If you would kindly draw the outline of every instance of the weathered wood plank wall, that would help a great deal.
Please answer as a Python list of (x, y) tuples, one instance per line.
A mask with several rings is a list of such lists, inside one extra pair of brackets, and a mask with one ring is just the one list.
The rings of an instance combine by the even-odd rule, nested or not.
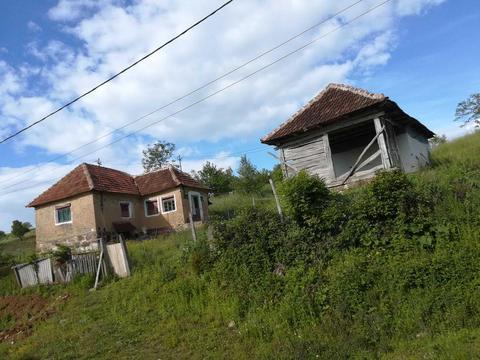
[[(305, 170), (312, 174), (315, 174), (325, 179), (329, 179), (331, 175), (331, 170), (329, 166), (330, 161), (327, 157), (327, 151), (325, 151), (325, 146), (323, 138), (323, 134), (319, 136), (284, 145), (281, 149), (283, 157), (285, 161), (295, 167), (295, 168)], [(293, 175), (293, 171), (290, 167), (288, 170), (287, 176)]]

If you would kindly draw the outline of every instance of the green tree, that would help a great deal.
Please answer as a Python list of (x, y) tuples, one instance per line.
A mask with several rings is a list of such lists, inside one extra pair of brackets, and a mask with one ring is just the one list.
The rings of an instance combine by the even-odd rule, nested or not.
[(259, 193), (265, 182), (261, 183), (261, 178), (260, 173), (253, 163), (245, 155), (241, 156), (239, 167), (237, 171), (238, 175), (235, 184), (235, 189), (240, 192), (250, 194), (255, 193)]
[(435, 147), (441, 144), (443, 144), (447, 142), (447, 140), (446, 135), (434, 135), (434, 137), (430, 139), (430, 143), (432, 147)]
[(144, 169), (145, 173), (157, 170), (163, 167), (171, 162), (175, 149), (175, 144), (163, 141), (157, 141), (156, 143), (147, 146), (147, 149), (143, 150), (143, 154), (142, 165)]
[(0, 231), (0, 239), (2, 239), (6, 237), (6, 233), (4, 231)]
[(228, 192), (233, 190), (233, 179), (234, 181), (233, 171), (231, 168), (223, 169), (224, 168), (219, 168), (214, 164), (207, 161), (199, 172), (195, 174), (195, 177), (204, 184), (210, 188), (212, 193), (216, 194), (220, 194)]
[(457, 106), (455, 115), (456, 117), (455, 121), (464, 121), (464, 126), (469, 123), (473, 123), (476, 128), (480, 127), (480, 93), (473, 94), (467, 99), (461, 102)]
[(237, 172), (238, 176), (235, 178), (235, 182), (234, 187), (237, 191), (248, 194), (260, 194), (265, 187), (268, 186), (268, 181), (272, 174), (272, 171), (266, 169), (258, 170), (254, 164), (244, 155), (240, 158), (240, 163)]
[(278, 183), (282, 182), (283, 178), (283, 172), (280, 164), (276, 164), (273, 168), (271, 172), (271, 176), (272, 180), (276, 183)]
[(29, 227), (25, 225), (29, 223), (22, 223), (22, 222), (18, 220), (14, 220), (12, 223), (11, 230), (11, 234), (15, 236), (17, 238), (21, 240), (24, 236), (29, 230)]

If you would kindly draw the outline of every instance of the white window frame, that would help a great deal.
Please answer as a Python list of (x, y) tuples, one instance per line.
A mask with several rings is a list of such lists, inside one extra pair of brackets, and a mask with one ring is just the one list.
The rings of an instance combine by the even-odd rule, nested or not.
[[(168, 194), (160, 196), (161, 213), (164, 214), (173, 213), (171, 212), (176, 212), (177, 210), (176, 196), (175, 193), (171, 193), (173, 194)], [(164, 211), (163, 203), (163, 199), (167, 198), (171, 198), (172, 196), (173, 198), (175, 209), (170, 211)]]
[[(54, 217), (55, 225), (58, 226), (64, 225), (67, 224), (72, 224), (73, 222), (73, 217), (72, 204), (70, 203), (71, 204), (58, 205), (54, 207)], [(70, 210), (70, 221), (64, 222), (59, 222), (58, 217), (57, 210), (64, 208), (69, 206)]]
[[(133, 217), (133, 211), (132, 202), (130, 201), (119, 201), (120, 213), (120, 217), (123, 219), (132, 219)], [(123, 217), (122, 214), (121, 205), (123, 204), (128, 204), (129, 210), (129, 216), (127, 217)]]
[[(144, 200), (144, 209), (145, 217), (153, 217), (158, 216), (161, 214), (161, 210), (162, 210), (160, 206), (161, 206), (161, 201), (160, 203), (159, 198), (158, 196), (156, 197), (152, 197)], [(148, 215), (147, 208), (147, 201), (153, 201), (156, 200), (159, 208), (158, 207), (159, 212), (156, 214)]]
[(188, 192), (189, 206), (189, 211), (192, 211), (192, 217), (193, 215), (193, 201), (192, 196), (198, 196), (199, 202), (200, 213), (200, 217), (202, 222), (204, 221), (203, 206), (201, 199), (202, 201), (202, 194), (198, 192), (194, 191), (190, 191)]

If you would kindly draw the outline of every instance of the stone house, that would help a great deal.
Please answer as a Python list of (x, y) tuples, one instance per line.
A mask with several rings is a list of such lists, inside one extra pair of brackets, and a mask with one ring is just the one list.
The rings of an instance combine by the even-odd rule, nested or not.
[(428, 140), (435, 134), (416, 119), (405, 113), (398, 105), (383, 94), (374, 94), (362, 89), (340, 84), (330, 84), (306, 105), (276, 129), (261, 139), (262, 143), (275, 146), (284, 174), (289, 177), (301, 170), (305, 170), (324, 179), (328, 187), (342, 186), (372, 178), (378, 170), (399, 169), (405, 172), (414, 172), (429, 162), (430, 149)]
[(149, 233), (162, 233), (185, 227), (189, 222), (190, 211), (194, 222), (204, 222), (208, 216), (208, 188), (195, 180), (185, 173), (171, 166), (163, 169), (138, 176), (132, 176), (122, 171), (85, 163), (78, 166), (63, 178), (26, 206), (35, 208), (36, 226), (36, 245), (38, 251), (47, 251), (59, 244), (84, 248), (95, 247), (97, 237), (113, 234), (123, 234), (128, 237)]

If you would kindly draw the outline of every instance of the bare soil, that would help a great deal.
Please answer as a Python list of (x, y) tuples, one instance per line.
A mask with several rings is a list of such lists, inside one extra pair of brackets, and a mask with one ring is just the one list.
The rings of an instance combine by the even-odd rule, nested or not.
[(0, 342), (9, 342), (13, 343), (20, 339), (30, 335), (36, 322), (44, 320), (54, 314), (58, 305), (68, 300), (70, 294), (65, 294), (52, 299), (47, 299), (35, 294), (36, 295), (28, 295), (8, 296), (0, 297), (0, 321), (8, 325), (6, 329), (0, 329)]

